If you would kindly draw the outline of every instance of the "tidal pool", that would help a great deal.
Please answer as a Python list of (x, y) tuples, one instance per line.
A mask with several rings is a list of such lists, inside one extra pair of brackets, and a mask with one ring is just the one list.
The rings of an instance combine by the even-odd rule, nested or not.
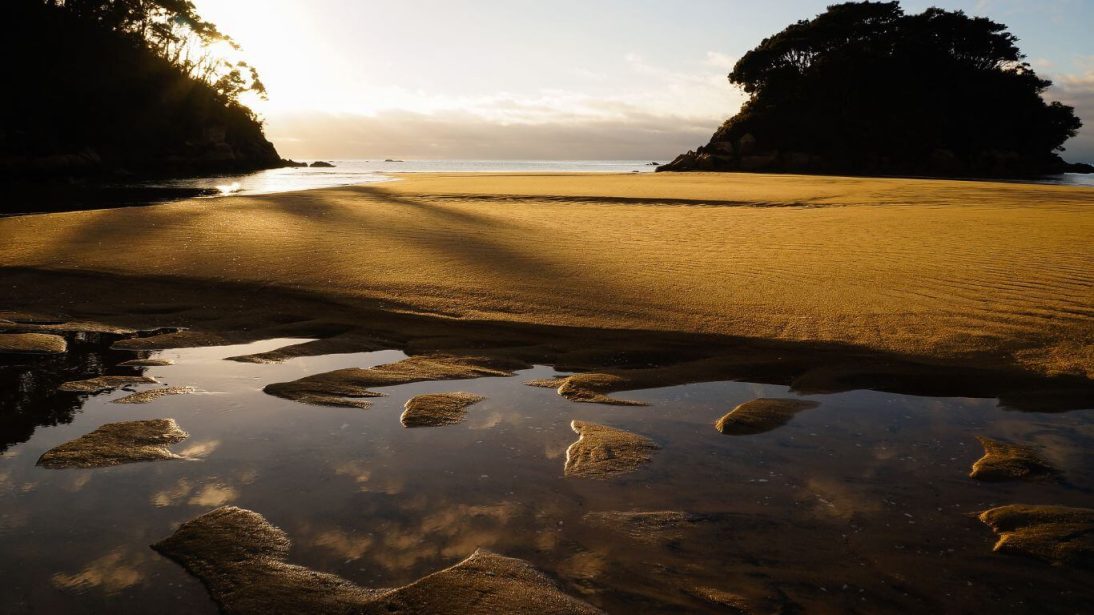
[[(370, 409), (311, 406), (264, 394), (261, 387), (343, 367), (370, 367), (406, 358), (397, 350), (295, 358), (279, 364), (238, 363), (224, 358), (267, 351), (303, 340), (276, 339), (241, 345), (135, 353), (109, 350), (109, 340), (87, 335), (71, 340), (67, 356), (3, 358), (0, 372), (0, 613), (215, 613), (218, 609), (198, 580), (150, 548), (186, 521), (226, 503), (254, 510), (285, 531), (294, 543), (287, 561), (344, 577), (363, 587), (396, 587), (453, 564), (480, 548), (526, 560), (556, 580), (564, 592), (611, 612), (716, 612), (739, 606), (757, 612), (1081, 612), (1094, 603), (1090, 572), (991, 551), (997, 537), (973, 513), (1012, 502), (1094, 507), (1094, 410), (1030, 414), (1001, 408), (994, 399), (920, 397), (865, 391), (800, 397), (785, 387), (741, 382), (715, 382), (616, 393), (645, 407), (575, 403), (524, 382), (560, 375), (547, 365), (514, 375), (379, 387)], [(42, 453), (108, 423), (172, 417), (190, 436), (171, 449), (193, 459), (138, 463), (98, 469), (47, 469), (35, 465)], [(574, 419), (605, 425), (651, 438), (659, 448), (637, 471), (601, 480), (566, 477), (563, 472)], [(1061, 472), (1059, 480), (985, 483), (968, 478), (971, 464), (983, 454), (976, 435), (1034, 446)], [(723, 436), (713, 423), (736, 405), (760, 397), (796, 398), (818, 403), (770, 432)], [(459, 391), (483, 396), (458, 424), (407, 429), (399, 422), (404, 403), (415, 395)], [(160, 382), (92, 396), (55, 392), (59, 383), (104, 374), (152, 376)], [(115, 404), (112, 400), (165, 385), (196, 389), (141, 404)], [(171, 365), (126, 368), (117, 364), (137, 357), (171, 360)], [(602, 514), (618, 512), (674, 513), (650, 516)]]

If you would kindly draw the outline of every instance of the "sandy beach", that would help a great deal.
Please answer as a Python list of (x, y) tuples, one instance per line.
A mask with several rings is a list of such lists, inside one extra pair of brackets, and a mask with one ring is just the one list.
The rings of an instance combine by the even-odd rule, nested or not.
[[(257, 284), (371, 309), (466, 320), (624, 330), (650, 330), (801, 343), (837, 343), (926, 361), (1019, 369), (1038, 374), (1094, 377), (1094, 189), (1013, 183), (732, 174), (591, 175), (440, 174), (404, 176), (385, 184), (259, 196), (200, 199), (150, 207), (25, 216), (0, 220), (0, 264), (25, 271), (108, 274), (127, 287), (142, 278), (220, 284)], [(112, 302), (112, 292), (69, 299), (99, 309)], [(4, 299), (13, 308), (35, 299), (19, 294)], [(44, 281), (34, 294), (49, 295)]]

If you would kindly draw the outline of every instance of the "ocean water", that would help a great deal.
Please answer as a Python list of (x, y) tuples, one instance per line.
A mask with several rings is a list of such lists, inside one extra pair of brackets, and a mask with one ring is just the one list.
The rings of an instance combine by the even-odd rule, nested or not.
[[(140, 184), (144, 188), (190, 191), (195, 190), (207, 191), (209, 196), (263, 194), (389, 181), (397, 179), (399, 173), (469, 172), (510, 172), (514, 173), (561, 172), (640, 173), (653, 172), (657, 167), (650, 162), (666, 162), (649, 160), (583, 160), (561, 161), (533, 160), (520, 161), (508, 160), (418, 160), (396, 161), (372, 160), (327, 160), (336, 166), (332, 168), (316, 168), (308, 167), (273, 169), (251, 173), (152, 181)], [(1061, 185), (1094, 186), (1094, 175), (1069, 173), (1022, 181)]]
[(652, 172), (657, 166), (649, 164), (653, 160), (524, 161), (470, 160), (387, 161), (379, 160), (327, 160), (336, 166), (332, 168), (305, 167), (274, 169), (244, 174), (164, 180), (149, 182), (145, 186), (159, 188), (217, 190), (221, 195), (234, 194), (264, 194), (388, 181), (395, 179), (395, 173), (438, 172), (592, 172), (614, 173)]

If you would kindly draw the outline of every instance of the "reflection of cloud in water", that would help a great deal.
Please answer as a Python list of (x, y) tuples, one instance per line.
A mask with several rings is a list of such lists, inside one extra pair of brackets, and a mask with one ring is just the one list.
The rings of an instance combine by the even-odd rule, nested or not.
[(180, 478), (172, 488), (154, 493), (151, 499), (152, 504), (158, 507), (164, 507), (178, 505), (191, 493), (193, 487), (190, 481), (185, 478)]
[(603, 554), (595, 551), (585, 551), (576, 554), (560, 563), (558, 567), (558, 574), (565, 578), (590, 581), (603, 576), (608, 564)]
[(73, 476), (71, 482), (64, 488), (68, 491), (73, 492), (79, 492), (91, 481), (92, 475), (92, 471), (84, 471)]
[(143, 574), (137, 569), (145, 560), (145, 555), (133, 554), (127, 554), (119, 548), (93, 561), (77, 573), (71, 574), (57, 573), (52, 578), (54, 585), (64, 589), (83, 589), (100, 587), (109, 593), (120, 591), (141, 582)]
[(491, 429), (503, 424), (520, 426), (522, 418), (518, 413), (510, 411), (492, 411), (489, 415), (474, 417), (467, 421), (469, 429), (482, 430)]
[[(401, 573), (423, 561), (438, 559), (463, 558), (480, 547), (489, 548), (518, 534), (511, 527), (529, 528), (534, 514), (527, 505), (509, 502), (485, 505), (468, 505), (433, 501), (428, 498), (414, 498), (401, 505), (403, 513), (390, 520), (371, 527), (368, 535), (352, 534), (338, 528), (304, 528), (300, 533), (306, 536), (301, 542), (313, 547), (328, 550), (347, 560), (356, 560), (368, 556), (371, 562), (388, 570)], [(553, 546), (553, 541), (543, 544)]]
[(192, 443), (178, 453), (184, 457), (197, 458), (201, 458), (206, 456), (213, 452), (220, 446), (220, 440), (206, 440)]
[(187, 502), (191, 505), (213, 507), (222, 506), (238, 499), (239, 495), (238, 491), (232, 487), (222, 484), (207, 484)]
[(371, 536), (350, 534), (339, 529), (331, 529), (316, 533), (308, 541), (312, 546), (324, 548), (332, 551), (347, 561), (360, 559), (374, 545), (374, 540)]
[(573, 439), (569, 438), (566, 440), (561, 440), (554, 442), (550, 442), (546, 443), (544, 452), (545, 456), (548, 460), (556, 460), (564, 457)]
[(394, 495), (402, 492), (405, 485), (404, 479), (389, 477), (373, 477), (373, 473), (366, 463), (361, 461), (349, 461), (334, 466), (334, 470), (337, 475), (351, 477), (358, 484), (360, 492), (384, 493), (390, 495)]
[(810, 478), (806, 483), (805, 492), (814, 502), (814, 512), (820, 515), (845, 519), (849, 519), (857, 514), (875, 512), (881, 509), (880, 503), (875, 499), (869, 499), (862, 494), (854, 491), (845, 484), (833, 479)]
[(190, 505), (208, 507), (222, 506), (239, 498), (239, 492), (234, 488), (221, 482), (212, 482), (204, 485), (199, 488), (190, 480), (186, 478), (180, 478), (173, 486), (168, 489), (157, 492), (151, 498), (152, 504), (158, 507), (177, 506), (185, 502)]

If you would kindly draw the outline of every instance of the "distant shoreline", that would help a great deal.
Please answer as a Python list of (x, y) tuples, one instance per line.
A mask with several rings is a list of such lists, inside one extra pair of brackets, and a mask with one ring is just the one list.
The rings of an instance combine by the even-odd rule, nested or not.
[[(6, 211), (0, 211), (0, 217), (122, 207), (154, 205), (201, 197), (274, 194), (391, 181), (401, 176), (423, 173), (470, 174), (493, 173), (649, 173), (654, 168), (642, 160), (624, 161), (547, 161), (411, 160), (392, 162), (369, 160), (335, 160), (333, 168), (287, 167), (237, 174), (217, 174), (178, 178), (142, 179), (131, 181), (81, 181), (77, 182), (37, 181), (0, 182), (10, 204)], [(932, 180), (1044, 185), (1094, 186), (1094, 175), (1064, 174), (1040, 178), (1010, 179), (987, 178), (877, 177), (872, 179)], [(851, 178), (855, 176), (817, 175), (814, 177)], [(237, 184), (235, 192), (228, 189)]]

